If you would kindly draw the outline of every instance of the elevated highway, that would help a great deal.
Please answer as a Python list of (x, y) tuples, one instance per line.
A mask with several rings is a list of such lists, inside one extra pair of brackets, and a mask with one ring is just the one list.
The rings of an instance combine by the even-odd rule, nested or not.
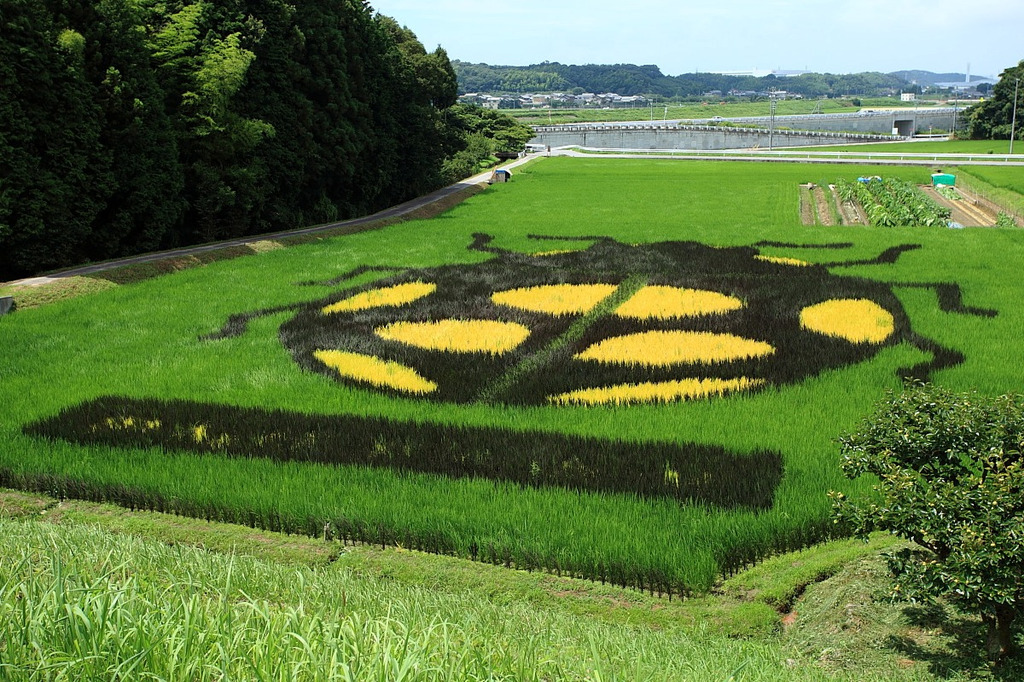
[(530, 143), (553, 147), (577, 146), (599, 149), (657, 149), (680, 150), (761, 149), (888, 141), (908, 138), (918, 133), (933, 130), (952, 130), (958, 111), (953, 107), (923, 110), (903, 109), (867, 111), (850, 114), (825, 114), (769, 117), (748, 117), (728, 119), (704, 119), (685, 121), (602, 123), (535, 126), (536, 137)]

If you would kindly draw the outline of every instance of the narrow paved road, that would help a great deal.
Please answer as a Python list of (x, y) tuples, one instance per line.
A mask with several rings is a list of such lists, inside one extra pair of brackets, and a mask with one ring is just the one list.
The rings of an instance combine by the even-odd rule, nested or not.
[[(91, 274), (123, 266), (197, 254), (229, 247), (246, 245), (254, 242), (327, 231), (339, 228), (366, 224), (389, 218), (404, 216), (418, 209), (441, 200), (450, 195), (479, 184), (485, 183), (491, 176), (492, 170), (484, 172), (434, 192), (370, 215), (348, 220), (291, 230), (259, 235), (252, 235), (232, 240), (145, 254), (80, 266), (41, 276), (12, 281), (7, 284), (18, 286), (36, 286), (64, 278)], [(504, 169), (513, 169), (535, 159), (541, 155), (529, 155), (499, 166)]]

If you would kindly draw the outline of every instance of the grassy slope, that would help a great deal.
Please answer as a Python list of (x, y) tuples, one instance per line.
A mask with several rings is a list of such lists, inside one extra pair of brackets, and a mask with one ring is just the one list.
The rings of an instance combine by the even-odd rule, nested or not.
[[(955, 617), (940, 622), (941, 611), (889, 603), (885, 598), (886, 582), (876, 553), (893, 542), (880, 536), (868, 544), (844, 540), (773, 559), (722, 584), (715, 595), (679, 602), (543, 573), (530, 574), (413, 552), (332, 543), (95, 504), (66, 501), (0, 490), (0, 639), (9, 643), (0, 655), (1, 679), (68, 678), (105, 681), (118, 669), (130, 677), (146, 673), (198, 680), (221, 679), (224, 672), (236, 679), (344, 679), (345, 667), (358, 670), (359, 679), (390, 679), (429, 680), (506, 679), (529, 680), (919, 680), (988, 678), (988, 669), (970, 650), (979, 623)], [(789, 611), (784, 623), (769, 605)]]
[[(938, 376), (946, 384), (997, 392), (1018, 388), (1017, 349), (1004, 339), (1022, 338), (1024, 316), (1016, 306), (1024, 290), (1013, 275), (1024, 245), (1016, 231), (927, 231), (798, 227), (796, 184), (893, 169), (781, 166), (715, 163), (620, 162), (550, 159), (518, 173), (514, 183), (470, 200), (438, 218), (252, 256), (21, 313), (2, 321), (9, 361), (0, 367), (0, 398), (7, 408), (0, 424), (0, 466), (27, 472), (62, 471), (69, 475), (160, 489), (166, 494), (270, 514), (282, 509), (301, 517), (343, 512), (374, 523), (425, 524), (497, 543), (576, 553), (584, 563), (595, 550), (623, 560), (638, 557), (676, 571), (677, 581), (705, 590), (719, 574), (716, 554), (776, 535), (800, 534), (806, 523), (822, 522), (829, 510), (825, 490), (848, 486), (835, 469), (835, 435), (852, 427), (887, 387), (897, 387), (895, 368), (924, 359), (923, 353), (905, 345), (886, 350), (873, 361), (783, 388), (733, 400), (621, 409), (546, 409), (429, 405), (339, 387), (321, 377), (297, 371), (275, 335), (286, 314), (260, 319), (243, 337), (208, 343), (197, 338), (219, 327), (230, 314), (325, 296), (329, 287), (296, 287), (293, 282), (324, 279), (361, 264), (420, 266), (478, 261), (486, 256), (465, 250), (474, 231), (492, 231), (501, 247), (532, 251), (538, 246), (527, 233), (575, 236), (601, 232), (627, 242), (694, 239), (721, 246), (750, 244), (760, 239), (817, 243), (853, 240), (857, 244), (841, 258), (869, 258), (896, 244), (921, 241), (926, 247), (904, 256), (897, 266), (864, 266), (835, 269), (889, 281), (931, 282), (955, 279), (963, 284), (967, 304), (999, 309), (995, 320), (941, 313), (930, 289), (896, 288), (918, 331), (969, 354), (967, 362)], [(71, 404), (104, 394), (209, 400), (221, 403), (445, 420), (456, 417), (468, 424), (509, 424), (629, 439), (668, 438), (727, 444), (743, 452), (766, 446), (780, 449), (787, 456), (787, 475), (770, 512), (708, 515), (705, 510), (594, 495), (572, 495), (465, 480), (441, 483), (433, 478), (249, 461), (214, 462), (212, 458), (41, 442), (22, 436), (19, 426)], [(772, 248), (767, 254), (833, 261), (836, 251)], [(908, 176), (927, 175), (927, 169), (910, 169)]]
[[(849, 145), (836, 145), (817, 147), (802, 147), (798, 151), (815, 151), (901, 153), (943, 154), (973, 155), (990, 154), (1003, 156), (1008, 154), (1008, 141), (998, 140), (911, 140), (907, 141)], [(1017, 150), (1014, 157), (1024, 152)]]

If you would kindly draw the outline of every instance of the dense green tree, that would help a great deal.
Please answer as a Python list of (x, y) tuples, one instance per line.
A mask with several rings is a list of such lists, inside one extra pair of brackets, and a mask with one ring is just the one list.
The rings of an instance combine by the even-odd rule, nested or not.
[(999, 81), (992, 87), (991, 97), (980, 103), (971, 107), (966, 113), (968, 136), (973, 139), (1008, 139), (1013, 118), (1014, 96), (1017, 96), (1017, 125), (1014, 137), (1019, 139), (1024, 129), (1024, 61), (1001, 72)]
[(215, 3), (199, 0), (193, 2), (142, 0), (148, 12), (145, 23), (156, 69), (165, 95), (165, 104), (175, 132), (184, 174), (183, 199), (187, 207), (182, 223), (177, 231), (175, 243), (192, 243), (244, 234), (265, 198), (258, 181), (263, 169), (251, 155), (264, 139), (275, 134), (273, 126), (260, 118), (244, 115), (239, 95), (255, 57), (252, 48), (263, 38), (263, 23), (251, 14), (243, 2)]
[(989, 625), (989, 653), (994, 657), (1006, 657), (1015, 651), (1014, 627), (1024, 608), (1024, 396), (984, 397), (974, 393), (956, 393), (928, 385), (915, 385), (883, 402), (856, 432), (841, 439), (844, 473), (851, 478), (867, 474), (877, 477), (874, 497), (857, 501), (835, 494), (838, 519), (863, 536), (873, 530), (887, 530), (916, 543), (922, 550), (904, 549), (888, 557), (896, 579), (895, 594), (911, 598), (945, 597), (965, 610), (980, 614)]
[(478, 154), (516, 145), (524, 130), (506, 121), (470, 131), (460, 115), (448, 113), (457, 98), (457, 77), (444, 49), (426, 50), (412, 31), (377, 13), (363, 0), (311, 0), (299, 4), (281, 0), (11, 0), (0, 4), (0, 260), (3, 279), (89, 260), (348, 218), (391, 205), (439, 187)]
[(100, 195), (110, 192), (109, 161), (101, 147), (100, 107), (85, 76), (86, 44), (82, 34), (56, 22), (52, 13), (38, 0), (6, 0), (0, 7), (0, 125), (0, 280), (54, 267), (81, 259), (96, 217), (104, 207)]
[(446, 133), (457, 140), (450, 144), (459, 150), (446, 160), (444, 170), (447, 181), (454, 181), (466, 177), (479, 169), (481, 163), (493, 158), (497, 152), (515, 153), (523, 150), (526, 144), (535, 134), (532, 128), (501, 112), (466, 104), (456, 104), (445, 112)]
[(177, 144), (163, 105), (163, 92), (158, 83), (144, 34), (138, 30), (141, 17), (130, 0), (64, 0), (56, 15), (83, 37), (83, 77), (90, 87), (100, 130), (99, 142), (104, 158), (104, 183), (93, 187), (93, 197), (104, 205), (93, 221), (92, 229), (83, 254), (87, 259), (101, 259), (157, 248), (177, 225), (184, 205), (180, 195), (184, 180), (178, 159)]

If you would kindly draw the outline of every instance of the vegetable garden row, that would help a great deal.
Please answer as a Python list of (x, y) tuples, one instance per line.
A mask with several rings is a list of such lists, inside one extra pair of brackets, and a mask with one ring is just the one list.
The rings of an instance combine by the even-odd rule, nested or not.
[(951, 217), (949, 209), (938, 205), (927, 197), (912, 183), (891, 177), (882, 178), (875, 176), (852, 181), (841, 179), (836, 184), (837, 193), (842, 201), (857, 202), (863, 207), (868, 216), (871, 225), (884, 227), (905, 226), (919, 226), (928, 227), (945, 226)]

